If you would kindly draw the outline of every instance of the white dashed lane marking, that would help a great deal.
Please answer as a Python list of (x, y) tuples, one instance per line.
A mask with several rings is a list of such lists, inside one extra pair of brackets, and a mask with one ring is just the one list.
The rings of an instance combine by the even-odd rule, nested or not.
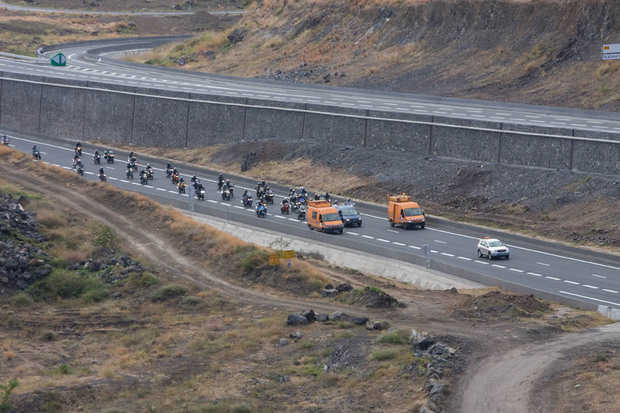
[(611, 293), (618, 294), (618, 291), (609, 289), (602, 289), (602, 291), (603, 291)]
[(583, 284), (583, 287), (593, 289), (599, 289), (599, 287), (585, 284)]
[(600, 275), (596, 274), (592, 274), (593, 277), (601, 278), (605, 279), (608, 277)]
[(559, 278), (549, 276), (545, 276), (546, 279), (555, 280), (553, 281), (558, 281), (561, 279)]
[(549, 267), (550, 265), (550, 264), (539, 262), (536, 263), (543, 266), (545, 266)]
[(412, 245), (409, 245), (408, 248), (416, 249), (417, 250), (421, 250), (421, 247), (416, 246)]
[(532, 275), (538, 277), (542, 277), (542, 275), (537, 273), (529, 272), (527, 272), (528, 275)]
[(567, 283), (575, 285), (580, 285), (580, 283), (568, 280), (564, 280), (565, 283)]
[(362, 237), (369, 239), (374, 239), (374, 237), (367, 235), (362, 235)]

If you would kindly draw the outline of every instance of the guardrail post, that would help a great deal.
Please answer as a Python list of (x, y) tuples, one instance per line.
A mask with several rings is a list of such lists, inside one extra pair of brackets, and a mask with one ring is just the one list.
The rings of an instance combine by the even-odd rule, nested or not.
[(432, 155), (432, 144), (433, 136), (434, 120), (434, 116), (431, 116), (431, 122), (429, 134), (429, 143), (428, 154), (429, 156)]

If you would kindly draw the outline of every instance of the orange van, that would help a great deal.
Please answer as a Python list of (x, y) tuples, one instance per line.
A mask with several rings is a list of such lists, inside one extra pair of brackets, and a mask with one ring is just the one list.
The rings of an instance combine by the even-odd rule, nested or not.
[(388, 193), (388, 219), (392, 227), (396, 225), (401, 225), (406, 229), (410, 229), (418, 226), (423, 230), (425, 226), (425, 214), (424, 212), (417, 203), (412, 201), (410, 196), (404, 194), (391, 197)]
[(328, 201), (324, 200), (318, 200), (316, 201), (308, 201), (307, 221), (308, 227), (310, 230), (316, 229), (325, 232), (333, 232), (342, 234), (344, 226), (337, 209)]

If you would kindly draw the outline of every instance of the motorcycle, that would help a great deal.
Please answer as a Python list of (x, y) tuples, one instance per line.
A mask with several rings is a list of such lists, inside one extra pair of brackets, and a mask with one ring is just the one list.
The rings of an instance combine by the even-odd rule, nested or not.
[(79, 175), (84, 176), (84, 169), (82, 164), (80, 163), (78, 163), (76, 167), (76, 171)]
[(304, 204), (306, 203), (306, 198), (302, 195), (301, 194), (298, 198), (298, 202), (303, 205)]
[(177, 172), (176, 174), (172, 174), (171, 180), (173, 184), (178, 184), (179, 182), (179, 175)]
[(263, 218), (265, 218), (267, 215), (267, 209), (264, 205), (260, 204), (259, 204), (256, 209), (256, 213), (258, 217)]
[(178, 187), (179, 194), (185, 194), (186, 192), (186, 183), (184, 182), (179, 182)]
[(281, 213), (285, 214), (289, 214), (290, 212), (290, 203), (288, 202), (283, 202), (279, 205), (281, 205)]
[(148, 178), (146, 174), (142, 174), (140, 177), (140, 183), (144, 185), (148, 184)]
[(128, 162), (130, 166), (133, 170), (137, 172), (138, 171), (138, 167), (136, 162), (135, 159), (136, 158), (130, 158)]
[(100, 165), (101, 161), (101, 156), (98, 154), (94, 154), (93, 156), (94, 164), (99, 165)]
[(222, 191), (222, 199), (226, 201), (230, 201), (232, 197), (232, 193), (230, 189), (231, 188), (224, 188)]
[(107, 182), (107, 176), (104, 174), (100, 174), (99, 177), (100, 182)]
[(10, 141), (8, 137), (5, 134), (2, 138), (2, 144), (8, 146)]
[(241, 201), (242, 205), (245, 207), (251, 208), (252, 206), (253, 200), (254, 199), (250, 196), (246, 197), (243, 197)]
[(270, 190), (269, 190), (265, 193), (264, 198), (266, 203), (269, 204), (273, 204), (274, 202), (274, 195), (272, 191)]
[(147, 179), (152, 180), (154, 177), (154, 171), (151, 169), (147, 169), (146, 172)]
[(112, 152), (110, 152), (104, 155), (105, 160), (106, 158), (107, 163), (114, 163), (115, 158), (115, 154)]
[(297, 214), (297, 218), (300, 220), (305, 220), (306, 218), (306, 211), (305, 207), (301, 207), (298, 212)]
[(198, 200), (205, 200), (205, 192), (204, 187), (200, 186), (196, 189), (196, 196)]
[(33, 150), (33, 157), (38, 160), (41, 160), (41, 154), (39, 150), (37, 149), (35, 150)]
[(221, 191), (223, 186), (225, 182), (225, 180), (223, 179), (219, 179), (217, 184), (218, 186), (218, 191)]
[(294, 213), (299, 213), (299, 212), (301, 208), (301, 205), (298, 200), (297, 202), (296, 202), (292, 205), (291, 210)]
[(169, 180), (171, 178), (173, 170), (173, 168), (167, 168), (166, 171), (166, 176)]
[(126, 171), (126, 175), (127, 179), (133, 179), (134, 175), (133, 174), (133, 170), (130, 168), (129, 167)]
[(75, 149), (75, 152), (77, 156), (81, 157), (82, 155), (82, 149), (83, 149), (81, 145), (77, 145)]

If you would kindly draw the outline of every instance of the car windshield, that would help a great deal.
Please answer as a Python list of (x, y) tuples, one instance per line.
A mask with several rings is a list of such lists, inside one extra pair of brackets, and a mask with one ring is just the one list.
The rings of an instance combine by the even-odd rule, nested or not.
[(489, 241), (489, 247), (500, 247), (505, 245), (501, 242), (502, 241), (497, 240), (492, 240), (494, 241)]
[(336, 213), (329, 213), (323, 215), (323, 220), (324, 222), (335, 221), (340, 221), (340, 218), (338, 214)]
[(357, 211), (352, 207), (343, 207), (345, 208), (341, 208), (340, 210), (344, 216), (354, 216), (358, 215)]
[(405, 216), (415, 216), (422, 215), (421, 209), (419, 208), (405, 208), (404, 210)]

